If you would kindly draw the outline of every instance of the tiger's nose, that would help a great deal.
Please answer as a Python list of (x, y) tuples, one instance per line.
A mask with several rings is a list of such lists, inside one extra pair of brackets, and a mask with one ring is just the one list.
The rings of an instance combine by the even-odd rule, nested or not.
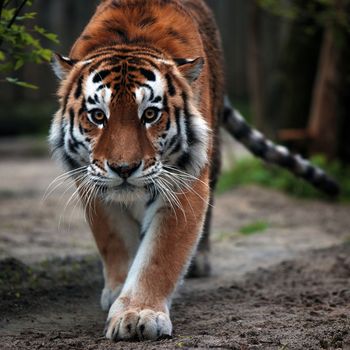
[(138, 162), (140, 163), (126, 164), (127, 163), (119, 164), (115, 164), (107, 163), (110, 169), (121, 177), (121, 178), (126, 179), (128, 178), (140, 168), (142, 162)]

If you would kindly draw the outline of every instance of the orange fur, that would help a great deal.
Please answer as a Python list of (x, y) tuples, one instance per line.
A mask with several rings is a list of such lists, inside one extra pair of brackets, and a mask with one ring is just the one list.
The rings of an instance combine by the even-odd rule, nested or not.
[(109, 219), (106, 215), (103, 209), (103, 205), (97, 200), (93, 205), (94, 209), (86, 209), (92, 211), (87, 213), (88, 221), (95, 238), (98, 249), (104, 262), (108, 288), (113, 290), (118, 286), (123, 284), (127, 275), (129, 262), (132, 257), (128, 251), (117, 227), (112, 226), (109, 222)]

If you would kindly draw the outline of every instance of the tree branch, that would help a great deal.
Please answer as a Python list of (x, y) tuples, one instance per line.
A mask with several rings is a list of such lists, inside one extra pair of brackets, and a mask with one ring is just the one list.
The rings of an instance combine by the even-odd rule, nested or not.
[[(23, 0), (23, 1), (19, 7), (16, 10), (13, 17), (12, 18), (7, 25), (8, 30), (13, 24), (23, 8), (26, 4), (29, 1), (27, 0)], [(10, 0), (5, 4), (5, 0), (0, 0), (0, 6), (1, 4), (0, 11), (0, 19), (1, 17), (2, 11), (5, 6), (7, 6), (10, 1)], [(0, 47), (1, 47), (3, 42), (3, 38), (0, 38)]]
[(9, 5), (12, 0), (6, 0), (8, 1), (4, 0), (4, 2), (5, 2), (3, 7), (5, 8)]
[(20, 13), (21, 11), (28, 1), (29, 0), (23, 0), (23, 1), (20, 6), (19, 6), (15, 12), (13, 17), (12, 18), (9, 22), (7, 26), (7, 28), (10, 28), (14, 23), (16, 19)]

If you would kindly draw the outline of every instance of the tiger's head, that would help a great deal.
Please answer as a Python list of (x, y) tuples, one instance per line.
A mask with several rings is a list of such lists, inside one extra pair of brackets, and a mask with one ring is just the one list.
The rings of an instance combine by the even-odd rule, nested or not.
[(53, 68), (62, 82), (59, 90), (60, 108), (56, 114), (51, 127), (50, 142), (53, 152), (58, 156), (79, 182), (93, 186), (100, 195), (109, 200), (128, 201), (148, 195), (152, 196), (171, 190), (175, 187), (186, 187), (191, 180), (195, 179), (208, 161), (209, 127), (197, 107), (198, 92), (194, 91), (195, 82), (200, 76), (204, 62), (203, 58), (166, 60), (159, 51), (138, 47), (130, 48), (115, 46), (99, 50), (79, 61), (58, 55), (54, 57)]

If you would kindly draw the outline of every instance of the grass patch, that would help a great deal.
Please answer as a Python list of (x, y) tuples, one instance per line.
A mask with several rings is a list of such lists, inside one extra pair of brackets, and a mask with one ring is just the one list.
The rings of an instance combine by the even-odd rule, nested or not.
[[(223, 173), (218, 183), (217, 192), (220, 194), (237, 187), (253, 184), (282, 191), (297, 197), (304, 198), (310, 198), (327, 199), (328, 197), (303, 180), (296, 177), (288, 171), (276, 166), (267, 164), (256, 158), (245, 158), (238, 161), (232, 170)], [(321, 156), (316, 156), (311, 159), (312, 163), (319, 166), (335, 179), (337, 180), (341, 188), (341, 194), (339, 199), (346, 202), (350, 202), (350, 167), (347, 167), (336, 161), (329, 163)]]
[(239, 229), (239, 232), (244, 235), (250, 235), (263, 232), (267, 230), (269, 228), (269, 224), (266, 222), (262, 221), (258, 221), (244, 226)]

